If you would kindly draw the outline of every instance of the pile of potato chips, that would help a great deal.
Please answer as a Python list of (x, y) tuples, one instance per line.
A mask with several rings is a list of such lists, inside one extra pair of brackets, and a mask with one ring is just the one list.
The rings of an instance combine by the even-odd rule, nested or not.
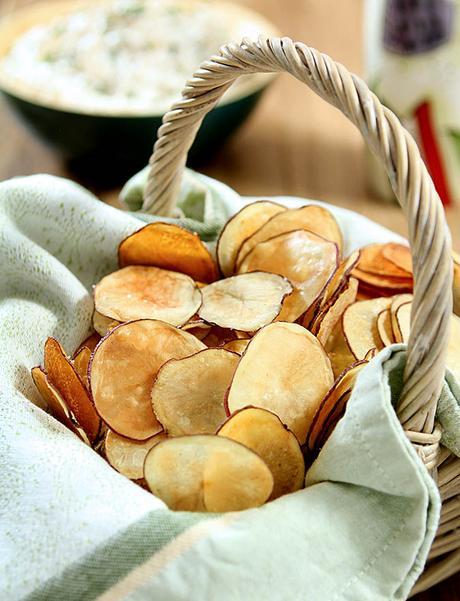
[[(94, 331), (69, 358), (57, 340), (50, 338), (45, 343), (44, 366), (32, 368), (33, 379), (53, 415), (104, 456), (116, 470), (150, 490), (172, 509), (215, 512), (234, 511), (257, 506), (304, 487), (305, 472), (345, 411), (357, 374), (378, 351), (395, 342), (408, 341), (413, 281), (409, 248), (395, 243), (370, 245), (344, 258), (341, 231), (331, 212), (314, 204), (291, 210), (273, 202), (262, 201), (248, 205), (227, 222), (216, 245), (216, 261), (197, 235), (169, 223), (151, 223), (121, 242), (118, 251), (120, 269), (104, 277), (94, 288)], [(449, 367), (458, 373), (460, 331), (459, 318), (452, 316), (454, 331), (449, 351)]]

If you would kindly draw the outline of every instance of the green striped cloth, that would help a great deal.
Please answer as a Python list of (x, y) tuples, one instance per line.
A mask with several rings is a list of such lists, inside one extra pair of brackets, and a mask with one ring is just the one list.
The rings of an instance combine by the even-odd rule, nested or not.
[[(102, 204), (83, 188), (63, 179), (40, 175), (0, 183), (0, 599), (81, 600), (235, 601), (244, 600), (404, 600), (421, 572), (438, 523), (440, 507), (439, 493), (402, 431), (391, 405), (400, 392), (405, 353), (402, 346), (384, 350), (362, 371), (346, 413), (309, 472), (306, 489), (256, 509), (222, 516), (170, 512), (160, 500), (111, 469), (108, 464), (44, 411), (29, 376), (29, 369), (42, 361), (43, 340), (50, 334), (59, 338), (70, 353), (88, 332), (92, 312), (91, 285), (115, 267), (118, 241), (143, 225), (137, 217)], [(374, 241), (398, 238), (362, 217), (332, 207), (344, 231), (348, 249)], [(199, 179), (217, 191), (222, 205), (232, 214), (247, 202), (218, 182)], [(443, 395), (450, 440), (459, 441), (459, 430), (452, 416), (459, 407), (447, 383)], [(290, 206), (300, 206), (300, 199), (276, 199)]]

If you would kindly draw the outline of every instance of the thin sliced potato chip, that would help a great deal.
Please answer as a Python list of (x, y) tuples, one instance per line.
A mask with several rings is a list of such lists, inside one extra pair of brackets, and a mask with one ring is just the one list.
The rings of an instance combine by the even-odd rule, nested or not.
[(398, 322), (396, 316), (399, 309), (403, 305), (412, 302), (413, 298), (413, 294), (401, 294), (393, 296), (390, 308), (391, 321), (392, 325), (393, 335), (395, 342), (400, 342), (402, 340)]
[(201, 304), (201, 294), (191, 277), (179, 273), (154, 267), (134, 266), (129, 266), (106, 276), (97, 284), (94, 290), (95, 309), (103, 315), (120, 322), (141, 319), (157, 319), (178, 326), (185, 324), (197, 311)]
[(39, 393), (46, 403), (49, 411), (57, 420), (81, 438), (86, 444), (90, 445), (90, 442), (84, 430), (79, 426), (75, 417), (69, 409), (58, 390), (51, 384), (46, 374), (41, 367), (34, 367), (31, 371), (32, 378)]
[(383, 252), (384, 257), (389, 261), (396, 265), (402, 271), (412, 275), (413, 269), (412, 258), (410, 248), (407, 246), (395, 243), (388, 243), (384, 245)]
[(237, 337), (235, 330), (224, 328), (219, 327), (221, 326), (213, 325), (210, 329), (206, 335), (202, 340), (207, 347), (212, 348), (222, 347), (228, 342), (236, 339)]
[(222, 348), (242, 355), (246, 349), (251, 339), (252, 338), (241, 338), (232, 340), (225, 343)]
[(91, 356), (91, 350), (87, 347), (82, 347), (78, 353), (74, 357), (72, 361), (76, 371), (78, 375), (88, 389), (87, 371)]
[(329, 360), (322, 346), (314, 336), (300, 325), (280, 322), (276, 322), (261, 329), (250, 342), (236, 370), (227, 398), (228, 411), (232, 413), (247, 406), (255, 406), (267, 409), (275, 413), (297, 437), (300, 443), (304, 442), (312, 419), (318, 405), (333, 383), (334, 378)]
[(89, 349), (91, 353), (92, 352), (93, 352), (95, 348), (101, 339), (101, 336), (96, 332), (94, 332), (85, 339), (79, 346), (74, 353), (73, 357), (72, 358), (74, 359), (81, 349), (85, 347)]
[(381, 275), (377, 275), (363, 271), (357, 267), (353, 270), (352, 275), (366, 285), (366, 287), (375, 288), (379, 290), (384, 289), (389, 291), (393, 294), (398, 293), (411, 292), (413, 287), (413, 282), (412, 278), (404, 277), (386, 277)]
[[(407, 247), (392, 244), (388, 249), (388, 244), (373, 244), (361, 248), (359, 262), (357, 267), (361, 271), (385, 278), (394, 278), (412, 279), (412, 272), (401, 268), (393, 261), (388, 259), (385, 255), (389, 253), (391, 257), (398, 254), (394, 252), (395, 246), (403, 250)], [(410, 250), (409, 255), (410, 258)]]
[(325, 346), (330, 336), (337, 325), (341, 321), (343, 314), (348, 307), (355, 302), (358, 288), (358, 281), (354, 278), (350, 278), (348, 284), (330, 304), (325, 306), (323, 310), (315, 319), (310, 329), (317, 337), (320, 342)]
[(131, 265), (142, 265), (155, 267), (185, 274), (198, 281), (208, 283), (214, 281), (217, 277), (217, 269), (209, 251), (198, 235), (174, 224), (155, 222), (147, 225), (138, 231), (129, 236), (120, 243), (118, 253), (120, 267)]
[(101, 337), (103, 337), (110, 331), (121, 323), (121, 322), (101, 314), (96, 309), (93, 313), (93, 326), (99, 336), (99, 341)]
[(262, 271), (278, 274), (287, 278), (294, 287), (294, 292), (284, 300), (283, 308), (277, 319), (281, 321), (296, 321), (313, 303), (318, 302), (319, 298), (327, 283), (337, 268), (338, 264), (338, 250), (336, 244), (328, 241), (315, 234), (302, 230), (294, 230), (280, 235), (260, 243), (252, 249), (240, 265), (239, 273)]
[(325, 349), (331, 362), (332, 370), (333, 368), (334, 378), (338, 378), (345, 369), (357, 361), (351, 352), (343, 334), (342, 323), (340, 323), (333, 332), (326, 344)]
[[(325, 426), (337, 405), (341, 400), (345, 400), (343, 396), (347, 394), (346, 401), (351, 394), (356, 378), (361, 370), (367, 363), (367, 360), (354, 363), (345, 369), (336, 380), (319, 405), (311, 424), (307, 437), (307, 445), (310, 450), (319, 449), (325, 443)], [(340, 412), (336, 416), (335, 426), (339, 418)]]
[(107, 430), (104, 442), (104, 453), (110, 465), (116, 470), (128, 478), (134, 480), (142, 479), (144, 474), (144, 463), (147, 453), (157, 444), (167, 439), (167, 435), (162, 432), (144, 441), (135, 441), (122, 436), (111, 430)]
[(358, 263), (360, 258), (360, 251), (355, 251), (346, 259), (342, 262), (328, 283), (325, 290), (324, 295), (321, 301), (321, 307), (334, 300), (343, 289), (347, 286), (351, 276), (351, 273)]
[(222, 349), (213, 349), (209, 348), (186, 358), (169, 360), (159, 369), (151, 391), (151, 400), (154, 413), (168, 435), (175, 436), (194, 434), (214, 434), (218, 428), (226, 419), (224, 403), (225, 394), (231, 382), (240, 358), (238, 354)]
[(144, 466), (144, 477), (152, 493), (164, 501), (169, 508), (174, 510), (215, 512), (238, 511), (259, 506), (267, 501), (273, 491), (273, 477), (271, 471), (258, 455), (241, 444), (222, 436), (204, 435), (195, 435), (168, 439), (155, 446), (147, 455)]
[[(451, 315), (451, 329), (446, 358), (446, 366), (452, 373), (460, 385), (460, 318), (455, 315)], [(398, 342), (407, 343), (409, 339), (411, 324), (410, 320), (411, 316), (412, 303), (406, 303), (399, 306), (396, 313), (396, 319), (398, 326)]]
[(194, 317), (181, 327), (181, 329), (190, 333), (196, 337), (200, 340), (202, 340), (209, 334), (212, 327), (211, 325), (204, 322), (205, 320), (199, 319), (197, 315), (195, 319)]
[(272, 238), (295, 230), (305, 230), (311, 233), (319, 235), (330, 242), (334, 242), (340, 251), (343, 244), (342, 235), (339, 227), (333, 215), (325, 208), (315, 205), (308, 205), (303, 207), (284, 211), (274, 216), (242, 244), (237, 256), (236, 263), (237, 270), (239, 270), (245, 258), (255, 246)]
[(251, 407), (235, 412), (223, 425), (218, 431), (218, 435), (227, 437), (240, 443), (252, 450), (262, 458), (273, 474), (274, 482), (273, 491), (270, 498), (272, 500), (289, 493), (299, 490), (303, 487), (305, 475), (305, 465), (303, 455), (297, 439), (293, 433), (284, 426), (277, 415), (265, 409)]
[(59, 392), (70, 411), (75, 417), (78, 423), (86, 433), (90, 442), (94, 442), (100, 430), (100, 420), (85, 386), (71, 362), (67, 357), (61, 345), (56, 339), (49, 337), (45, 343), (44, 362), (45, 371), (50, 382)]
[(216, 253), (219, 267), (222, 274), (227, 277), (234, 273), (236, 257), (239, 249), (244, 241), (275, 215), (287, 209), (281, 205), (268, 201), (257, 201), (246, 206), (230, 219), (224, 227), (218, 239)]
[(227, 278), (211, 284), (202, 290), (202, 304), (198, 312), (199, 316), (207, 322), (225, 328), (247, 331), (255, 331), (275, 320), (281, 311), (283, 302), (286, 296), (292, 293), (293, 288), (287, 279), (277, 274), (262, 272), (253, 272)]
[(395, 342), (393, 330), (392, 326), (391, 315), (390, 309), (385, 309), (381, 311), (377, 317), (377, 330), (381, 341), (382, 347), (390, 346)]
[(109, 427), (120, 435), (137, 440), (145, 440), (160, 432), (162, 428), (152, 410), (150, 394), (153, 382), (161, 366), (168, 360), (185, 357), (206, 348), (199, 340), (190, 334), (161, 321), (149, 320), (139, 320), (122, 324), (113, 330), (102, 340), (93, 353), (89, 368), (89, 384), (94, 403), (99, 414)]
[(388, 308), (391, 303), (391, 298), (383, 297), (365, 301), (358, 301), (347, 308), (343, 315), (343, 330), (346, 341), (350, 349), (356, 360), (364, 359), (369, 350), (375, 348), (381, 351), (382, 346), (377, 326), (377, 319), (380, 312)]

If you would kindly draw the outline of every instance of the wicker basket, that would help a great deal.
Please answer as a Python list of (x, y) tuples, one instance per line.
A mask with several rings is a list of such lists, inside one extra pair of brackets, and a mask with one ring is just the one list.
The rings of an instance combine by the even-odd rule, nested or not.
[(394, 191), (407, 217), (414, 264), (414, 297), (404, 385), (397, 411), (401, 424), (423, 462), (437, 480), (443, 503), (440, 522), (425, 571), (413, 589), (412, 595), (430, 587), (460, 570), (460, 460), (439, 444), (441, 432), (435, 421), (436, 406), (445, 373), (445, 359), (452, 308), (452, 273), (451, 242), (442, 206), (415, 142), (393, 113), (384, 107), (363, 81), (324, 54), (288, 38), (261, 38), (257, 41), (245, 40), (240, 44), (229, 44), (222, 47), (219, 54), (202, 64), (183, 90), (182, 97), (165, 116), (150, 162), (151, 167), (143, 207), (144, 211), (168, 217), (174, 213), (176, 196), (187, 154), (204, 117), (215, 105), (223, 94), (240, 75), (259, 73), (288, 72), (346, 115), (361, 132), (371, 150), (384, 165)]

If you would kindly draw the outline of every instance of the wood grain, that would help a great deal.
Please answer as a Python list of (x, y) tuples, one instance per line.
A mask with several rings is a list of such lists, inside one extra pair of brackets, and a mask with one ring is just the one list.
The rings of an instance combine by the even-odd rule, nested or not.
[[(263, 198), (269, 195), (279, 194), (321, 199), (358, 212), (402, 234), (406, 232), (404, 216), (397, 205), (379, 200), (368, 191), (366, 180), (366, 154), (363, 141), (352, 125), (334, 109), (306, 90), (304, 86), (282, 74), (264, 95), (256, 112), (232, 139), (201, 170), (225, 182), (242, 194), (253, 195)], [(272, 20), (283, 34), (311, 45), (330, 55), (358, 74), (362, 73), (362, 28), (363, 0), (283, 0), (239, 0), (240, 4), (256, 9)], [(42, 172), (65, 176), (69, 175), (56, 154), (35, 138), (12, 114), (0, 99), (0, 180), (14, 176)], [(418, 601), (453, 601), (460, 598), (460, 577), (458, 575), (414, 598)], [(456, 205), (448, 210), (447, 215), (456, 249), (460, 249), (460, 198)], [(31, 0), (0, 0), (0, 10), (26, 3)], [(100, 192), (101, 198), (116, 205), (118, 190)]]

